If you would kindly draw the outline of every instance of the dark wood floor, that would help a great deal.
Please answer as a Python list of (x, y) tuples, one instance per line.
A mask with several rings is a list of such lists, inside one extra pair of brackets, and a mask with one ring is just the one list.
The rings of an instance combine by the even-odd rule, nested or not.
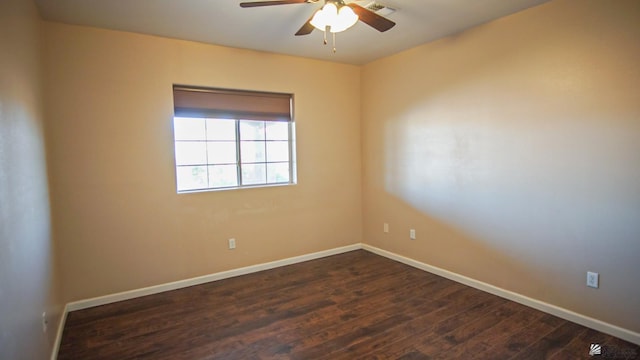
[(588, 359), (590, 343), (601, 344), (603, 351), (602, 358), (634, 359), (640, 356), (640, 347), (584, 327), (382, 257), (361, 250), (244, 276), (69, 313), (65, 327), (58, 359), (373, 359)]

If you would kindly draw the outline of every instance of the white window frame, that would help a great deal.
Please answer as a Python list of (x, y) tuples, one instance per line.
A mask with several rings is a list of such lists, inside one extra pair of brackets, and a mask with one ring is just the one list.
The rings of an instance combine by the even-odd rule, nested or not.
[[(212, 163), (207, 159), (206, 163), (179, 164), (177, 157), (175, 162), (176, 172), (176, 188), (178, 193), (184, 193), (238, 189), (244, 188), (267, 187), (293, 185), (297, 183), (295, 160), (295, 126), (293, 121), (287, 123), (288, 137), (287, 141), (288, 155), (288, 161), (268, 161), (266, 153), (266, 146), (268, 142), (279, 141), (284, 142), (285, 140), (266, 140), (266, 136), (264, 140), (242, 140), (240, 132), (240, 127), (241, 121), (257, 121), (265, 123), (268, 121), (260, 120), (232, 119), (225, 119), (221, 121), (233, 122), (235, 129), (235, 154), (236, 161), (233, 163)], [(207, 168), (207, 186), (200, 188), (180, 189), (178, 169), (184, 167), (203, 167)], [(216, 187), (208, 185), (210, 176), (208, 167), (214, 165), (236, 165), (236, 173), (237, 185)], [(243, 162), (241, 146), (242, 142), (263, 142), (265, 145), (265, 157), (264, 161), (250, 162)], [(253, 165), (256, 164), (265, 164), (265, 183), (259, 183), (245, 184), (242, 169), (243, 165)], [(268, 164), (280, 164), (288, 163), (288, 181), (284, 182), (269, 182)], [(207, 139), (205, 134), (205, 140), (180, 140), (175, 138), (175, 129), (174, 132), (174, 152), (177, 156), (177, 150), (175, 146), (177, 143), (200, 142), (205, 142), (205, 148), (208, 144), (217, 141)], [(206, 120), (211, 118), (174, 117), (174, 126), (176, 118), (187, 118), (205, 121), (205, 132), (206, 134)]]

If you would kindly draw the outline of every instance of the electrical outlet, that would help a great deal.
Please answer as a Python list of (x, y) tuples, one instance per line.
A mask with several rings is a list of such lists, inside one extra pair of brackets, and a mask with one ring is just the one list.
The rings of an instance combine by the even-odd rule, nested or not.
[(416, 238), (416, 233), (415, 229), (410, 229), (410, 238), (411, 240), (415, 240)]
[(599, 274), (595, 272), (592, 272), (588, 271), (587, 274), (587, 285), (588, 287), (597, 288), (599, 287)]
[(383, 229), (384, 233), (389, 233), (389, 225), (388, 223), (384, 223)]
[(236, 247), (236, 240), (233, 238), (232, 238), (228, 240), (228, 243), (229, 249), (235, 249)]
[(42, 315), (42, 329), (43, 333), (46, 333), (47, 331), (48, 320), (46, 314), (46, 312), (43, 312)]

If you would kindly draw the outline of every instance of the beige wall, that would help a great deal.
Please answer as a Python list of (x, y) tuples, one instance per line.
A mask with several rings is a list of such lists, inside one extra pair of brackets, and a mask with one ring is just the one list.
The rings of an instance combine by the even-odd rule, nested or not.
[[(50, 354), (61, 308), (56, 296), (57, 283), (54, 268), (49, 199), (43, 129), (43, 114), (41, 102), (40, 21), (35, 7), (30, 1), (14, 0), (2, 0), (0, 4), (0, 359), (45, 359)], [(48, 314), (49, 322), (47, 334), (43, 334), (41, 315), (45, 310)]]
[[(163, 283), (360, 242), (366, 243), (633, 330), (640, 331), (640, 291), (635, 280), (640, 269), (640, 93), (638, 1), (555, 1), (435, 42), (359, 67), (92, 28), (45, 23), (45, 105), (54, 230), (65, 302)], [(299, 184), (295, 186), (176, 195), (173, 166), (171, 85), (175, 83), (295, 93)], [(46, 183), (32, 184), (16, 171), (44, 174), (35, 20), (31, 11), (25, 32), (28, 42), (14, 37), (2, 43), (15, 55), (1, 61), (0, 70), (18, 76), (21, 86), (0, 84), (1, 120), (2, 257), (9, 250), (22, 254), (1, 263), (2, 305), (13, 300), (3, 289), (22, 272), (49, 269), (51, 251), (26, 250), (10, 239), (32, 235), (49, 247), (49, 221), (45, 214)], [(601, 288), (595, 291), (584, 286), (587, 269), (601, 273)], [(38, 226), (4, 225), (22, 214), (37, 215)], [(23, 165), (4, 161), (10, 151), (28, 148)], [(35, 187), (26, 203), (10, 184)], [(40, 323), (30, 313), (14, 317), (32, 328)], [(9, 333), (2, 324), (2, 344), (14, 339), (13, 324)], [(236, 237), (239, 246), (234, 252), (226, 249), (228, 237)], [(19, 256), (45, 259), (26, 266)], [(419, 239), (410, 242), (407, 230), (415, 227)], [(2, 37), (9, 39), (7, 21), (2, 20)], [(391, 233), (382, 234), (382, 222), (391, 224)], [(34, 287), (23, 291), (42, 291), (42, 277)], [(24, 126), (6, 135), (5, 126)], [(33, 298), (48, 299), (48, 291)]]
[[(135, 34), (52, 23), (46, 23), (47, 115), (55, 234), (58, 241), (65, 300), (70, 301), (153, 285), (361, 242), (360, 95), (360, 71), (358, 67)], [(176, 195), (172, 124), (173, 107), (172, 88), (173, 83), (218, 87), (295, 93), (298, 166), (298, 185), (292, 186), (184, 194)], [(232, 237), (237, 239), (237, 250), (227, 250), (227, 240)]]
[[(366, 65), (363, 70), (363, 192), (364, 240), (371, 244), (485, 282), (638, 332), (640, 324), (640, 147), (640, 1), (557, 0), (464, 32)], [(585, 287), (586, 270), (600, 272), (601, 288), (596, 290)], [(409, 228), (417, 229), (417, 240), (409, 241)], [(382, 233), (383, 221), (390, 224), (390, 234)]]

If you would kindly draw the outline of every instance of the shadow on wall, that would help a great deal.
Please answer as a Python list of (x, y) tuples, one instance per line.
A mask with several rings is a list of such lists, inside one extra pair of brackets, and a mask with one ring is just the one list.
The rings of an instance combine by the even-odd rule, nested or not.
[[(602, 291), (611, 291), (609, 299), (628, 307), (633, 303), (637, 290), (627, 281), (636, 278), (639, 269), (637, 240), (640, 236), (640, 205), (634, 195), (640, 193), (628, 182), (616, 180), (614, 175), (606, 185), (607, 171), (581, 174), (570, 160), (562, 167), (562, 153), (546, 153), (525, 142), (513, 141), (513, 135), (496, 133), (492, 135), (483, 134), (487, 129), (474, 129), (467, 125), (456, 127), (424, 123), (389, 126), (385, 143), (385, 203), (392, 209), (404, 208), (400, 214), (418, 224), (420, 237), (428, 241), (428, 248), (421, 249), (431, 264), (519, 293), (598, 318), (593, 309), (609, 309), (613, 303), (584, 287), (584, 275), (587, 270), (604, 272)], [(583, 302), (586, 296), (596, 301), (588, 305)], [(605, 283), (617, 277), (616, 283)], [(536, 153), (539, 158), (526, 158)], [(631, 305), (631, 313), (639, 311)]]
[[(599, 52), (595, 44), (577, 44), (575, 48), (566, 48), (567, 39), (530, 39), (525, 51), (509, 41), (492, 45), (479, 41), (478, 55), (470, 59), (468, 53), (473, 51), (465, 37), (483, 38), (495, 25), (489, 24), (471, 33), (412, 50), (404, 59), (407, 68), (439, 69), (420, 73), (393, 74), (383, 83), (391, 89), (403, 88), (406, 94), (372, 114), (377, 124), (368, 143), (384, 144), (370, 167), (382, 177), (385, 193), (378, 201), (393, 212), (396, 219), (409, 218), (422, 227), (429, 247), (413, 248), (431, 264), (640, 332), (640, 311), (635, 301), (640, 293), (630, 280), (639, 273), (640, 237), (640, 130), (637, 118), (640, 111), (625, 90), (631, 81), (617, 69), (628, 67), (627, 59), (603, 51), (600, 61), (611, 66), (595, 69), (584, 52)], [(586, 270), (603, 272), (601, 290), (596, 293), (584, 286)]]

